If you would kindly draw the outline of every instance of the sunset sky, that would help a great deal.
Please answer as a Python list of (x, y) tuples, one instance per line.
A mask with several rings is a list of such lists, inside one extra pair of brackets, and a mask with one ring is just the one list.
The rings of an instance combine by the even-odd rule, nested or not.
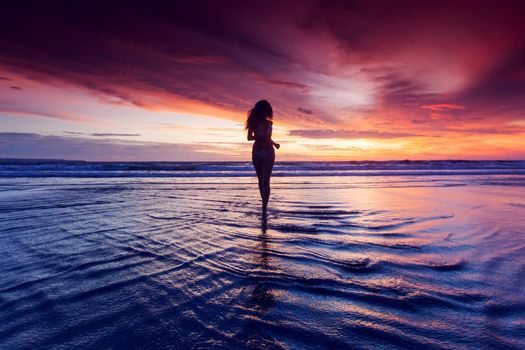
[(248, 110), (259, 99), (268, 99), (275, 110), (274, 139), (281, 144), (277, 160), (494, 159), (525, 159), (525, 1), (373, 1), (147, 1), (1, 1), (0, 11), (0, 158), (53, 158), (95, 160), (248, 160), (252, 148), (242, 127)]

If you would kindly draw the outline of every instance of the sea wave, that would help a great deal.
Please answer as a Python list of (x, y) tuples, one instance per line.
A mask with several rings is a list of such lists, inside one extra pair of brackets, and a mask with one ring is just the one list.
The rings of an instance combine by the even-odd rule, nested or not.
[[(13, 177), (71, 177), (75, 178), (136, 177), (140, 178), (157, 177), (250, 177), (254, 175), (253, 166), (248, 162), (94, 162), (72, 161), (4, 160), (0, 162), (0, 177), (6, 178)], [(445, 161), (358, 161), (336, 162), (276, 162), (272, 176), (297, 177), (326, 176), (411, 176), (498, 175), (525, 175), (525, 161), (462, 161), (449, 160)]]

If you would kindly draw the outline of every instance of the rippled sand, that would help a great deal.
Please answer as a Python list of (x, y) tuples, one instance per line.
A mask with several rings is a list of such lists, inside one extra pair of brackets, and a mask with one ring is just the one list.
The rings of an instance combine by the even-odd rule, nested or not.
[(217, 348), (320, 349), (325, 348), (404, 349), (525, 349), (525, 180), (497, 179), (481, 183), (464, 178), (442, 179), (376, 176), (372, 179), (363, 177), (274, 178), (268, 223), (262, 223), (258, 212), (260, 203), (254, 178), (83, 179), (67, 178), (2, 179), (0, 185), (0, 349), (44, 349)]

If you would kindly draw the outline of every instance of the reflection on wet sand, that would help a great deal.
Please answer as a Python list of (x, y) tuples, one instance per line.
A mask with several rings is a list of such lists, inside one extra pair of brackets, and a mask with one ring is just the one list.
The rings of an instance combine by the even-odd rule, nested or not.
[(259, 277), (256, 285), (251, 294), (250, 305), (260, 312), (266, 311), (274, 305), (275, 299), (274, 290), (269, 286), (269, 282), (263, 277), (271, 271), (269, 250), (270, 248), (270, 240), (267, 231), (267, 219), (263, 218), (261, 221), (261, 231), (258, 237), (259, 242), (255, 248), (256, 260), (256, 266), (254, 270)]
[(492, 348), (520, 349), (525, 331), (525, 284), (525, 226), (524, 215), (525, 181), (499, 179), (506, 185), (472, 184), (466, 179), (462, 186), (452, 186), (446, 181), (430, 181), (423, 187), (424, 178), (379, 177), (352, 179), (341, 177), (292, 178), (275, 177), (267, 221), (260, 221), (260, 199), (255, 184), (239, 178), (131, 179), (60, 179), (9, 180), (9, 201), (0, 204), (0, 317), (0, 344), (6, 348), (120, 348), (317, 349), (324, 348), (441, 349)]

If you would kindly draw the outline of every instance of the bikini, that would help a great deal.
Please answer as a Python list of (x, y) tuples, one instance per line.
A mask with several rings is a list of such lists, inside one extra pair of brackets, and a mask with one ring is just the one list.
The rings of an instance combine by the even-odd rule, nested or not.
[(264, 159), (268, 156), (274, 153), (274, 150), (272, 149), (262, 149), (258, 150), (253, 150), (251, 154), (257, 157)]
[[(266, 126), (259, 124), (254, 131), (254, 135), (256, 140), (253, 145), (252, 155), (260, 158), (265, 159), (274, 153), (273, 145), (271, 144), (272, 126), (271, 122)], [(269, 148), (265, 147), (269, 145)]]

